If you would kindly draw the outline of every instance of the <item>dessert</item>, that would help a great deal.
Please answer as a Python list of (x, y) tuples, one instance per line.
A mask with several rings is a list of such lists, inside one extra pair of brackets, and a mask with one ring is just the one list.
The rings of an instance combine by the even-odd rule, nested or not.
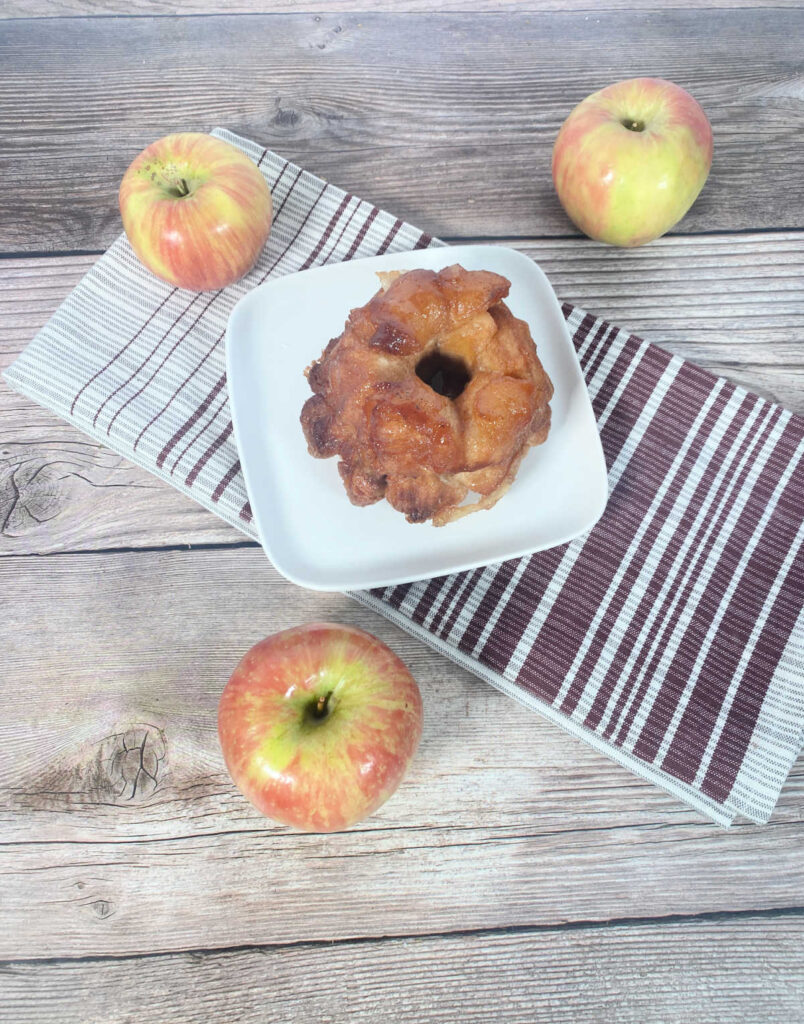
[[(367, 505), (385, 498), (411, 522), (444, 525), (479, 509), (491, 508), (510, 486), (527, 449), (544, 442), (549, 432), (552, 385), (538, 358), (527, 324), (513, 316), (503, 301), (511, 282), (491, 271), (469, 271), (456, 264), (437, 273), (422, 269), (380, 276), (384, 287), (364, 306), (351, 311), (342, 335), (330, 341), (321, 357), (305, 371), (313, 394), (303, 406), (301, 421), (311, 455), (321, 458), (340, 456), (339, 471), (352, 504)], [(462, 504), (472, 492), (478, 500)]]

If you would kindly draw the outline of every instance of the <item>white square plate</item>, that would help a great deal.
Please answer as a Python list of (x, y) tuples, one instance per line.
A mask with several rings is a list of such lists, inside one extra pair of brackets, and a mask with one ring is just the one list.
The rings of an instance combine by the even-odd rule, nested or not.
[[(497, 246), (479, 245), (436, 248), (352, 261), (308, 270), (265, 283), (241, 299), (231, 313), (227, 333), (227, 373), (234, 428), (252, 511), (265, 552), (278, 570), (292, 582), (316, 590), (365, 589), (453, 573), (559, 545), (589, 530), (603, 513), (607, 498), (607, 473), (596, 424), (576, 353), (554, 292), (540, 268), (519, 251)], [(546, 443), (529, 451), (510, 490), (492, 510), (478, 512), (443, 527), (409, 523), (384, 501), (365, 508), (351, 505), (337, 470), (337, 458), (321, 460), (309, 456), (300, 422), (301, 408), (311, 393), (303, 371), (342, 330), (350, 309), (365, 304), (378, 289), (377, 270), (442, 269), (455, 263), (470, 269), (493, 270), (512, 281), (507, 303), (514, 314), (528, 322), (542, 362), (554, 385), (551, 432)]]

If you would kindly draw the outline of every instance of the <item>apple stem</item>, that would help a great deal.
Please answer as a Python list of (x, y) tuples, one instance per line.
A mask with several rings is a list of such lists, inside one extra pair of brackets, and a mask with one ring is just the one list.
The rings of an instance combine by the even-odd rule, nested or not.
[(311, 707), (311, 713), (313, 718), (320, 719), (326, 717), (328, 710), (328, 704), (329, 700), (332, 695), (332, 691), (330, 691), (322, 696), (318, 697), (315, 705)]
[(189, 187), (185, 178), (180, 178), (178, 182), (177, 188), (179, 197), (183, 197), (189, 194)]

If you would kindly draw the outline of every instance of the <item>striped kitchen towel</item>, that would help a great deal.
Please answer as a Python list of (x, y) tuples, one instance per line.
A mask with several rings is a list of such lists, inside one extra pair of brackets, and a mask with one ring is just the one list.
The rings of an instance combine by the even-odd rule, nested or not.
[[(609, 469), (610, 500), (606, 512), (590, 533), (558, 548), (466, 573), (353, 595), (481, 677), (724, 825), (739, 813), (757, 822), (767, 821), (804, 738), (804, 460), (804, 420), (645, 342), (581, 310), (563, 307), (585, 373)], [(190, 294), (155, 279), (137, 261), (123, 236), (112, 245), (5, 375), (10, 385), (71, 421), (91, 436), (163, 478), (250, 536), (256, 537), (228, 412), (223, 342), (228, 313), (241, 296), (265, 279), (327, 263), (439, 244), (428, 235), (242, 138), (216, 131), (256, 160), (271, 186), (275, 204), (274, 230), (256, 267), (241, 281), (219, 292)]]

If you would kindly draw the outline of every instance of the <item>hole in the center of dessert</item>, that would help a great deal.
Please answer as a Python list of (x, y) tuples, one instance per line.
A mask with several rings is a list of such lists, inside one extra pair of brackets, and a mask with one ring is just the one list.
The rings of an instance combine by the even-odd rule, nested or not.
[(455, 399), (463, 392), (471, 377), (468, 367), (462, 360), (435, 351), (421, 358), (416, 367), (416, 375), (435, 392), (449, 399)]

